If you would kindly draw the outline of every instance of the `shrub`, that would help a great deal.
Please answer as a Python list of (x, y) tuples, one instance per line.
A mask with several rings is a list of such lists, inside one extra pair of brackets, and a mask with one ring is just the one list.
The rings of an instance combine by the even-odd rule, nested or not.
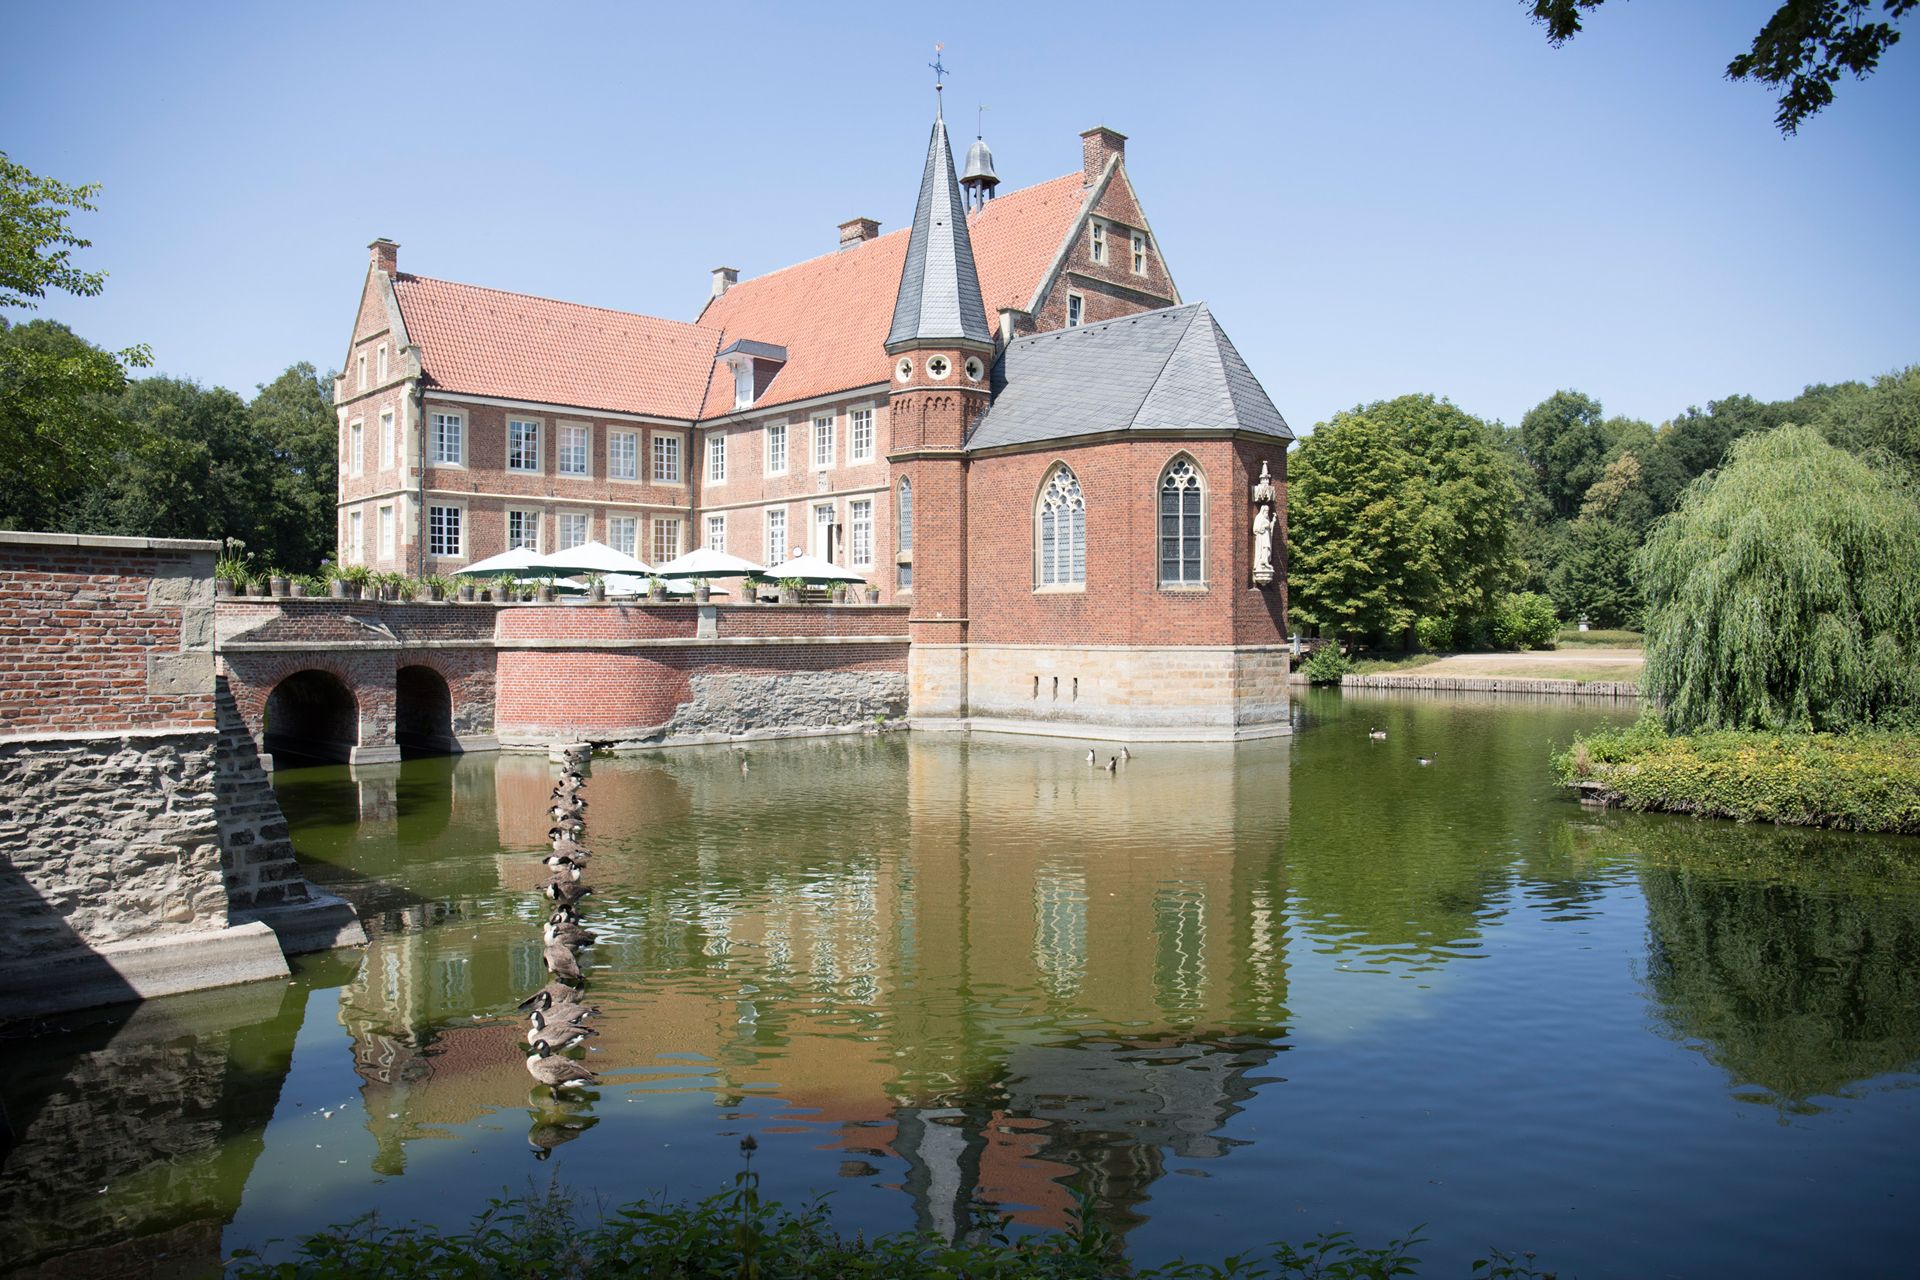
[(1506, 594), (1499, 603), (1492, 624), (1493, 641), (1501, 648), (1523, 650), (1552, 647), (1560, 623), (1551, 600), (1537, 593)]
[(1592, 733), (1553, 760), (1563, 784), (1590, 778), (1604, 783), (1626, 807), (1793, 825), (1920, 835), (1920, 733), (1869, 732), (1849, 735), (1719, 731), (1691, 737), (1670, 736), (1651, 711), (1632, 727)]
[(1337, 685), (1345, 675), (1352, 671), (1352, 664), (1336, 645), (1328, 644), (1311, 655), (1303, 665), (1302, 669), (1311, 685)]
[(1431, 651), (1454, 651), (1458, 646), (1459, 623), (1454, 617), (1426, 616), (1419, 619), (1416, 625), (1417, 640), (1421, 648)]

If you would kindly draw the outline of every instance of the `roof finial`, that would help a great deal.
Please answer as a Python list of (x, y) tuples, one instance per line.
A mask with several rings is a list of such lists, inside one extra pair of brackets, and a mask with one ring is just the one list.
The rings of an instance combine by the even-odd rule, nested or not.
[(984, 138), (983, 127), (984, 111), (988, 109), (987, 104), (978, 104), (977, 109), (977, 138)]
[(937, 118), (943, 118), (942, 104), (943, 78), (948, 73), (941, 60), (941, 55), (944, 48), (944, 42), (937, 42), (935, 46), (935, 60), (927, 65), (936, 72), (936, 112)]

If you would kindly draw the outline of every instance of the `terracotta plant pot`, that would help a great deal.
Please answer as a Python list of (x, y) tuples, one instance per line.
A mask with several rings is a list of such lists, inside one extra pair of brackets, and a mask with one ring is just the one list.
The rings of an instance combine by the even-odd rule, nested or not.
[(264, 598), (268, 595), (268, 584), (264, 582), (252, 582), (248, 584), (247, 593), (249, 597)]
[(289, 589), (289, 593), (292, 598), (304, 598), (306, 594), (306, 584), (301, 582), (296, 581), (290, 583)]
[(604, 584), (595, 583), (590, 589), (589, 598), (595, 602), (602, 602), (605, 598), (605, 589)]
[(235, 585), (232, 580), (223, 578), (216, 578), (214, 582), (215, 598), (230, 597), (235, 594)]
[(329, 584), (331, 598), (338, 599), (348, 599), (351, 584), (341, 579), (332, 579)]
[(290, 579), (284, 576), (275, 576), (270, 579), (269, 584), (271, 595), (275, 597), (285, 597), (289, 596), (291, 589)]

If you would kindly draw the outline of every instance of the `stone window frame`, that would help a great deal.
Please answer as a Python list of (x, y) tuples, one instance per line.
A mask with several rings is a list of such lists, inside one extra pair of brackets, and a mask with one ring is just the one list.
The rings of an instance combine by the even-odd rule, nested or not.
[[(465, 411), (435, 406), (429, 412), (429, 466), (466, 469), (464, 444), (467, 433), (467, 415)], [(442, 445), (446, 440), (441, 431), (448, 420), (453, 424), (452, 440), (456, 446), (457, 460), (449, 460), (442, 456)]]
[[(771, 567), (785, 560), (790, 554), (790, 515), (786, 506), (782, 504), (765, 508), (764, 515), (765, 542), (768, 566)], [(778, 541), (775, 536), (776, 518), (778, 526)]]
[[(425, 551), (429, 558), (440, 559), (464, 559), (469, 542), (468, 505), (463, 501), (443, 501), (428, 503), (425, 521), (427, 536)], [(435, 551), (434, 515), (436, 511), (453, 512), (456, 535), (453, 551)]]
[[(638, 483), (642, 481), (643, 432), (637, 428), (630, 429), (611, 427), (607, 429), (607, 479), (621, 483)], [(620, 475), (615, 468), (615, 440), (630, 440), (632, 444), (630, 459), (632, 466), (632, 475)]]
[[(538, 509), (522, 507), (509, 507), (503, 511), (503, 550), (511, 550), (519, 546), (538, 554), (543, 554), (543, 526), (542, 513)], [(532, 531), (531, 543), (517, 542), (512, 530), (515, 516), (525, 517), (524, 524), (530, 524)]]
[[(709, 512), (704, 515), (702, 522), (702, 547), (725, 552), (727, 536), (727, 512)], [(714, 545), (716, 527), (718, 531), (719, 545)]]
[(396, 464), (397, 434), (395, 410), (392, 405), (382, 406), (378, 416), (380, 425), (379, 456), (379, 469), (384, 471), (393, 469)]
[[(849, 463), (863, 463), (873, 461), (875, 457), (876, 435), (876, 412), (872, 406), (861, 406), (848, 409), (849, 430), (848, 435)], [(862, 418), (864, 420), (865, 449), (861, 449), (862, 431)]]
[(1109, 256), (1107, 247), (1108, 241), (1108, 228), (1105, 222), (1097, 218), (1089, 220), (1089, 258), (1092, 263), (1099, 265), (1107, 264)]
[[(1088, 543), (1086, 528), (1087, 501), (1077, 475), (1065, 460), (1056, 460), (1047, 467), (1034, 497), (1032, 521), (1032, 546), (1033, 590), (1037, 593), (1077, 593), (1085, 590)], [(1063, 550), (1059, 538), (1055, 498), (1067, 517), (1066, 531), (1069, 540)], [(1055, 484), (1063, 475), (1071, 490)], [(1048, 544), (1050, 532), (1054, 550), (1049, 555)], [(1074, 556), (1074, 543), (1077, 539), (1079, 556)], [(1050, 519), (1054, 525), (1053, 531), (1048, 528)]]
[[(686, 484), (686, 438), (684, 432), (675, 430), (654, 430), (649, 433), (648, 460), (648, 474), (652, 484), (682, 486)], [(663, 474), (662, 462), (668, 460), (672, 463), (670, 475)], [(669, 444), (671, 449), (663, 451), (663, 446)]]
[(397, 517), (395, 503), (381, 503), (376, 506), (376, 525), (379, 554), (382, 558), (390, 559), (396, 554), (397, 538)]
[(592, 540), (592, 511), (588, 509), (575, 509), (569, 508), (557, 510), (554, 516), (555, 540), (555, 552), (571, 548), (565, 542), (564, 528), (567, 521), (577, 519), (581, 521), (581, 541), (571, 546), (580, 546)]
[[(681, 555), (681, 530), (684, 522), (679, 515), (664, 516), (654, 515), (649, 518), (649, 545), (653, 560), (656, 566)], [(672, 547), (663, 546), (661, 536), (668, 527), (673, 531)]]
[(347, 512), (346, 552), (342, 559), (353, 564), (365, 564), (364, 518), (362, 510), (357, 507)]
[[(1153, 494), (1154, 526), (1154, 563), (1156, 584), (1160, 590), (1175, 593), (1208, 591), (1210, 584), (1207, 574), (1208, 528), (1210, 493), (1204, 468), (1191, 453), (1181, 450), (1172, 455), (1159, 471)], [(1198, 518), (1197, 549), (1194, 556), (1199, 576), (1195, 579), (1165, 577), (1165, 541), (1163, 501), (1169, 476), (1182, 464), (1190, 468), (1198, 501)], [(1183, 534), (1180, 539), (1180, 562), (1184, 567), (1186, 560)]]
[[(611, 514), (605, 515), (605, 540), (610, 547), (625, 554), (637, 557), (640, 544), (642, 517), (637, 514)], [(631, 545), (622, 545), (622, 541), (616, 541), (615, 524), (622, 521), (628, 522), (631, 526), (632, 540)]]
[[(837, 413), (831, 409), (825, 412), (810, 415), (809, 457), (815, 471), (834, 469), (838, 453), (837, 426)], [(825, 445), (826, 461), (821, 461), (823, 440)]]
[[(556, 421), (555, 440), (555, 473), (557, 477), (573, 480), (593, 479), (593, 466), (594, 427), (592, 423), (583, 420), (562, 420)], [(582, 433), (582, 469), (578, 471), (567, 470), (565, 465), (567, 432), (578, 430)]]
[[(849, 498), (847, 506), (847, 542), (849, 568), (871, 568), (874, 564), (874, 504), (871, 497)], [(861, 508), (864, 508), (864, 530), (862, 526)]]
[(720, 431), (712, 431), (705, 435), (705, 480), (708, 485), (723, 485), (727, 479), (728, 464), (727, 434)]
[(364, 420), (357, 418), (348, 423), (347, 434), (347, 451), (348, 474), (355, 477), (364, 476), (365, 441)]
[(1067, 311), (1066, 328), (1080, 327), (1086, 323), (1085, 294), (1069, 291), (1067, 295)]
[(383, 385), (389, 380), (388, 347), (386, 343), (380, 343), (376, 349), (376, 361), (375, 386)]
[[(544, 474), (543, 430), (544, 419), (524, 415), (510, 414), (505, 417), (504, 435), (503, 470), (510, 474)], [(514, 461), (514, 439), (516, 426), (525, 427), (530, 426), (533, 430), (533, 466), (515, 466)]]
[(895, 490), (896, 517), (895, 521), (897, 581), (896, 590), (909, 593), (912, 589), (912, 571), (914, 532), (914, 509), (913, 488), (910, 477), (902, 476)]
[[(790, 461), (791, 432), (790, 423), (783, 419), (765, 423), (763, 444), (764, 474), (770, 476), (783, 475), (788, 472)], [(778, 441), (778, 450), (774, 449), (776, 437)], [(777, 454), (778, 466), (774, 465)]]
[(357, 391), (362, 393), (368, 390), (369, 384), (367, 355), (364, 349), (357, 355)]
[(1148, 247), (1146, 232), (1139, 230), (1132, 230), (1130, 237), (1132, 274), (1145, 277), (1148, 273), (1147, 251)]

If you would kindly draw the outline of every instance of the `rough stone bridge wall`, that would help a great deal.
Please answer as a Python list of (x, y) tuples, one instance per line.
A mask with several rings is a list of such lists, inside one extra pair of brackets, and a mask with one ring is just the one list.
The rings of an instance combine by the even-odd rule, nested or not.
[[(324, 942), (362, 940), (345, 904), (312, 893), (295, 868), (284, 825), (263, 774), (246, 775), (230, 741), (223, 746), (216, 701), (211, 572), (216, 543), (0, 532), (0, 907), (0, 1017), (124, 1000), (287, 973), (281, 947), (312, 949), (311, 925), (323, 920)], [(275, 937), (287, 925), (302, 935), (297, 941)]]

